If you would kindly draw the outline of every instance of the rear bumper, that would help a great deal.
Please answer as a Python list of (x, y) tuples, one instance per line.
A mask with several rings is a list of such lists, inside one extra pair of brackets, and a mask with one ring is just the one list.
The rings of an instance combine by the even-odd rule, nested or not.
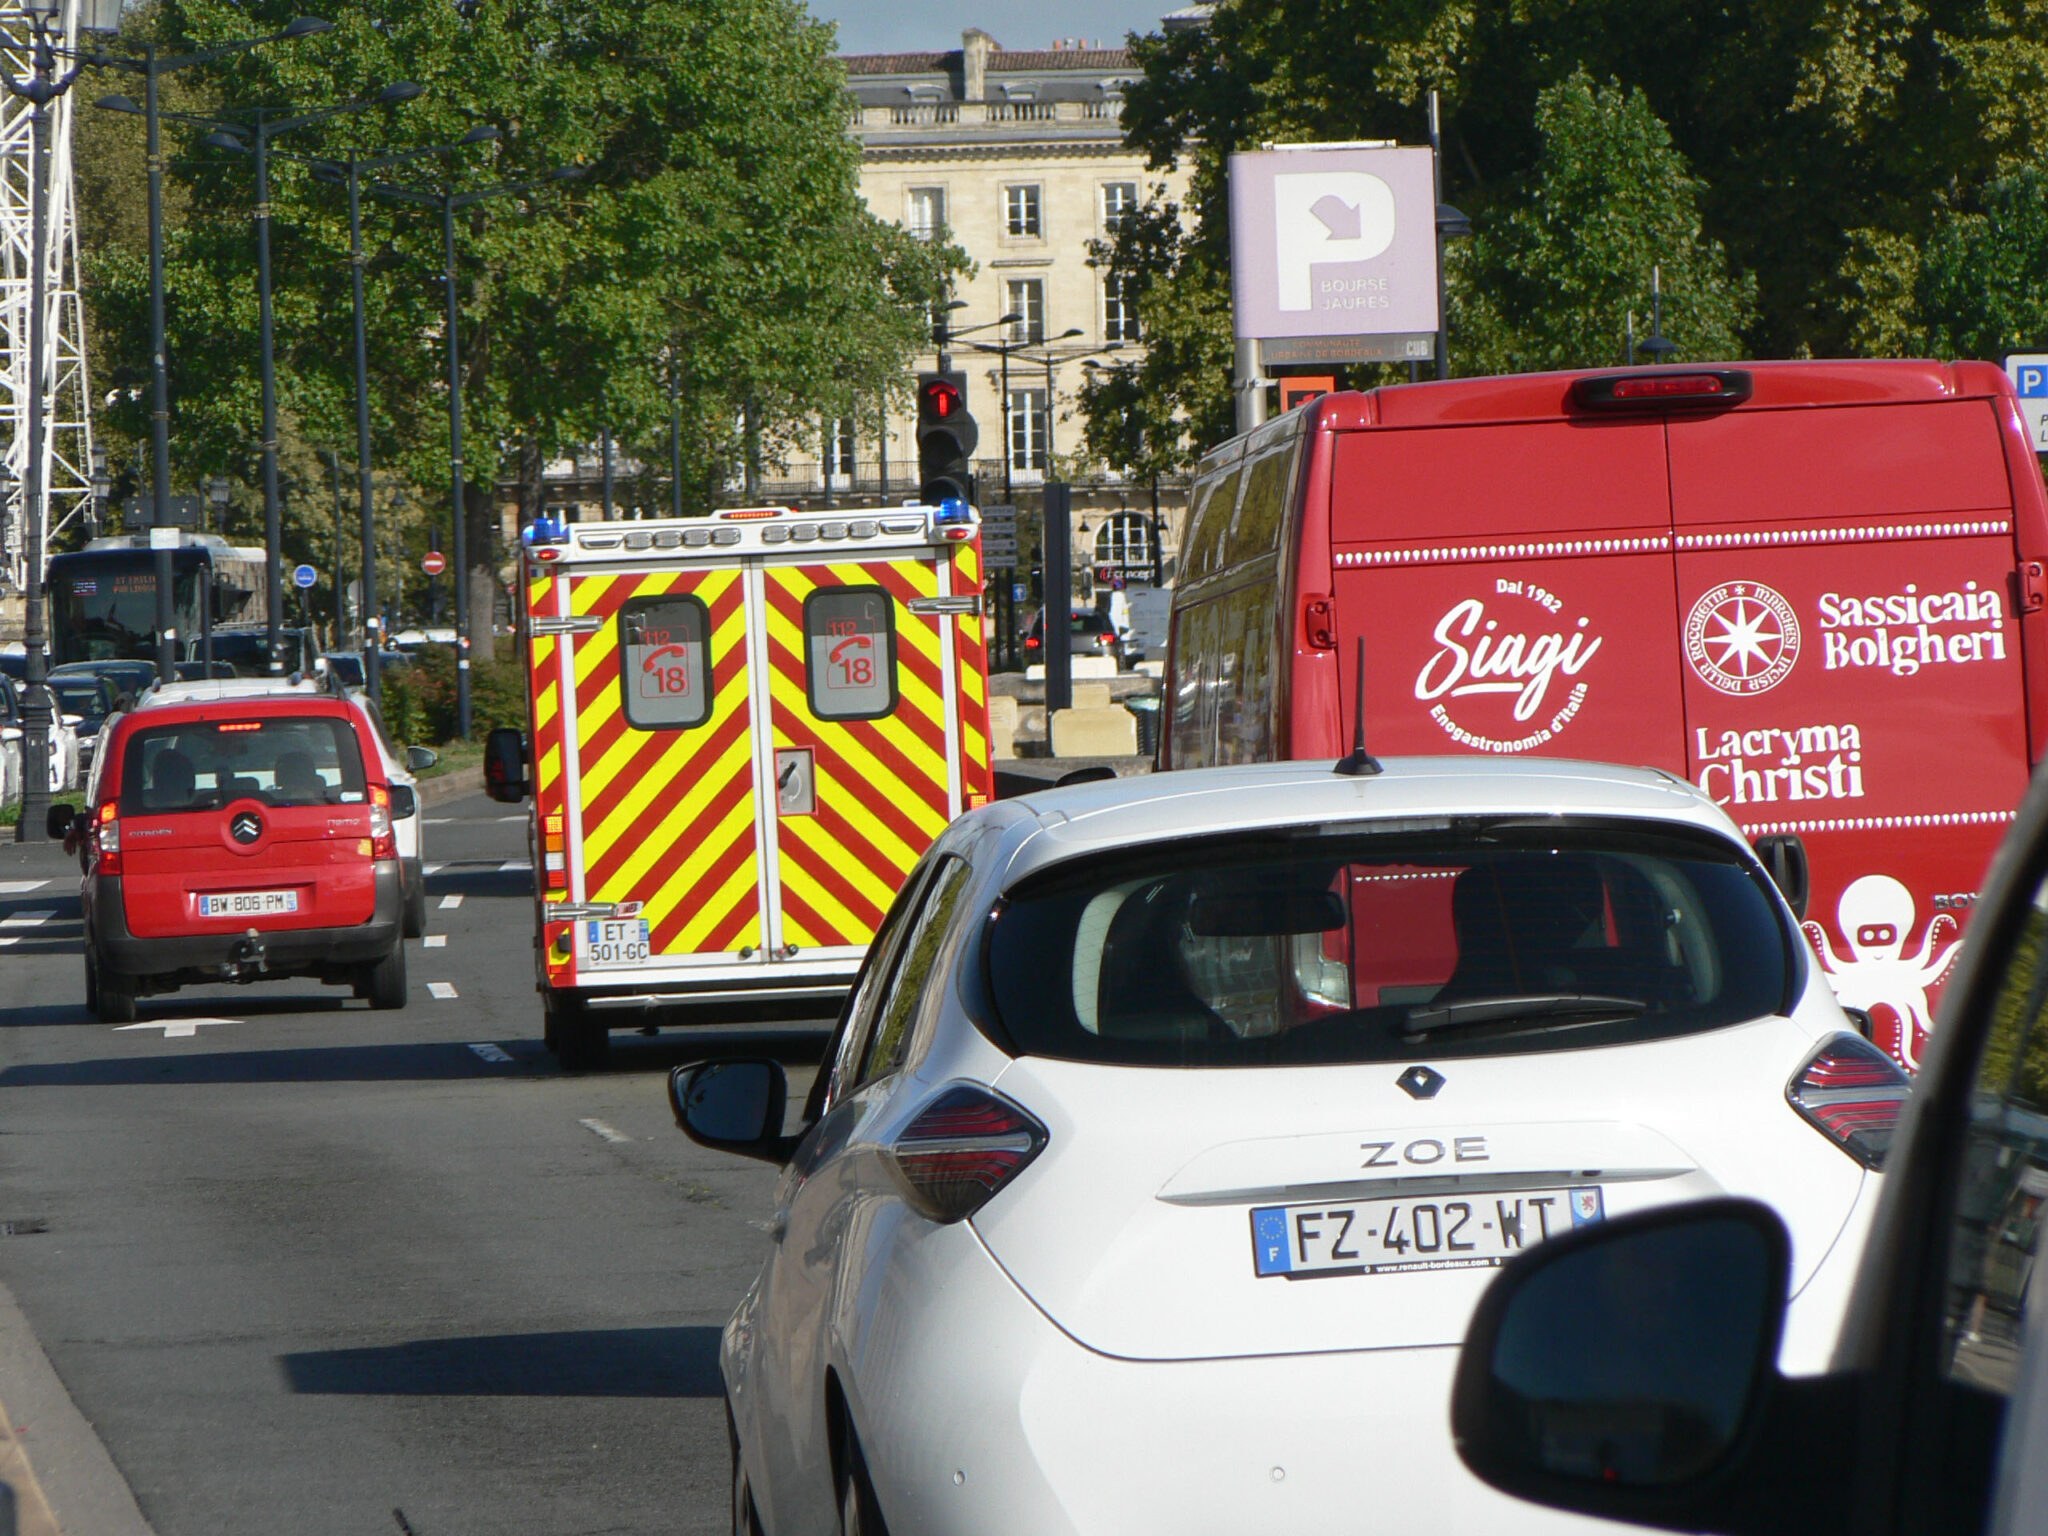
[[(120, 876), (105, 876), (88, 882), (86, 897), (89, 940), (102, 967), (121, 975), (231, 979), (255, 969), (247, 928), (189, 935), (138, 937), (127, 924)], [(257, 931), (253, 949), (261, 956), (261, 974), (319, 974), (382, 958), (401, 939), (404, 886), (398, 861), (381, 861), (374, 874), (375, 896), (371, 919), (352, 926)]]

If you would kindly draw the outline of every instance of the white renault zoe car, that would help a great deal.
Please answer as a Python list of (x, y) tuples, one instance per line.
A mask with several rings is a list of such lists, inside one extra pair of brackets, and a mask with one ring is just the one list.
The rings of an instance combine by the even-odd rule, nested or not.
[(678, 1122), (702, 1143), (784, 1162), (767, 1261), (723, 1335), (736, 1533), (959, 1533), (1486, 1532), (1582, 1525), (1502, 1498), (1464, 1471), (1448, 1438), (1448, 1393), (1467, 1318), (1496, 1265), (1550, 1235), (1652, 1205), (1719, 1193), (1751, 1194), (1783, 1213), (1794, 1246), (1783, 1366), (1815, 1372), (1831, 1350), (1905, 1078), (1851, 1027), (1799, 937), (1793, 912), (1731, 822), (1694, 788), (1663, 774), (1587, 763), (1398, 760), (1361, 775), (1293, 762), (1088, 784), (994, 804), (958, 819), (910, 876), (873, 946), (799, 1128), (785, 1136), (784, 1074), (776, 1062), (736, 1060), (678, 1068), (670, 1085)]

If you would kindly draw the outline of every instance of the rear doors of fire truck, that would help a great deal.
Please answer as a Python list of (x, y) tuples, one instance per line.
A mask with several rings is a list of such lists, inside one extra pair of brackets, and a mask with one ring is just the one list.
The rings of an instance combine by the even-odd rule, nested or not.
[[(659, 569), (579, 569), (535, 582), (536, 768), (542, 795), (547, 900), (577, 915), (547, 928), (549, 984), (599, 992), (845, 985), (904, 875), (962, 805), (960, 694), (952, 562), (906, 550), (890, 558), (828, 560), (755, 556)], [(551, 667), (542, 650), (549, 629), (558, 634)], [(560, 794), (548, 794), (551, 765), (559, 765)]]

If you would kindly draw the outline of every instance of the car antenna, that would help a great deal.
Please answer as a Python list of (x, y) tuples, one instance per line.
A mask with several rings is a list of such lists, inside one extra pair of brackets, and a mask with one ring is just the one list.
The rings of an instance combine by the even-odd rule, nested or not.
[(1371, 776), (1383, 772), (1382, 764), (1367, 752), (1365, 734), (1365, 664), (1366, 644), (1364, 636), (1360, 635), (1357, 640), (1356, 695), (1352, 751), (1333, 766), (1333, 773), (1346, 776)]

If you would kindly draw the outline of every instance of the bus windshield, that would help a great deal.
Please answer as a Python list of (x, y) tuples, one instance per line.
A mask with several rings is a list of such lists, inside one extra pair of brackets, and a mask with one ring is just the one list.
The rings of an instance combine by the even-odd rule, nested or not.
[[(48, 575), (50, 647), (52, 663), (134, 658), (154, 660), (158, 640), (154, 554), (146, 547), (93, 547), (52, 557)], [(214, 538), (215, 546), (188, 544), (173, 552), (172, 621), (179, 638), (179, 659), (196, 652), (201, 632), (200, 611), (202, 569), (211, 569), (213, 627), (262, 618), (262, 563), (245, 558), (245, 553)]]

